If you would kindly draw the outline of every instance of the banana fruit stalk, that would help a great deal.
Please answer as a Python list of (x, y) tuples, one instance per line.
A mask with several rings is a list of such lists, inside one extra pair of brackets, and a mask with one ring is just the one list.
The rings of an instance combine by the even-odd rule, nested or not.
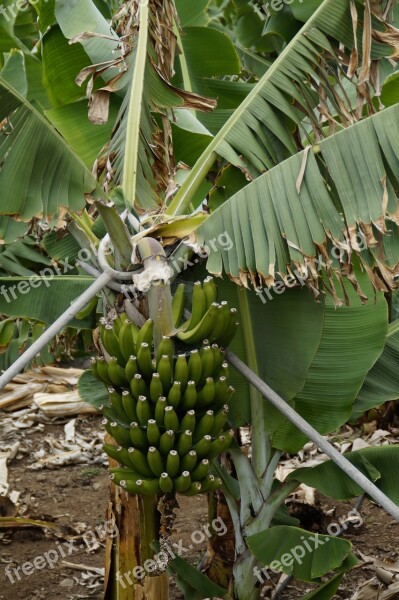
[[(120, 315), (111, 325), (104, 322), (100, 325), (100, 337), (105, 356), (91, 360), (91, 369), (94, 376), (107, 386), (110, 403), (102, 408), (104, 427), (115, 440), (115, 444), (105, 444), (104, 450), (108, 456), (119, 463), (119, 467), (111, 470), (111, 479), (129, 493), (149, 495), (178, 493), (190, 496), (215, 491), (222, 483), (212, 472), (211, 461), (229, 448), (235, 433), (228, 429), (229, 401), (235, 390), (229, 384), (229, 369), (225, 362), (223, 349), (230, 343), (237, 329), (236, 311), (225, 302), (218, 304), (216, 287), (213, 278), (209, 277), (202, 283), (196, 282), (192, 296), (191, 318), (181, 325), (186, 299), (184, 283), (179, 285), (173, 304), (175, 339), (164, 337), (155, 352), (153, 337), (154, 323), (149, 319), (140, 330), (124, 315)], [(185, 344), (198, 347), (184, 349)], [(175, 355), (175, 342), (179, 349)]]

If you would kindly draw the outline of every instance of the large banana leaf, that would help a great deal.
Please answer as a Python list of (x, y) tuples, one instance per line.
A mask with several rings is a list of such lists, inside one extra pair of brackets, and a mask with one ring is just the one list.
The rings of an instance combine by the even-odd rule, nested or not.
[[(349, 264), (350, 253), (357, 253), (369, 272), (370, 257), (366, 251), (362, 256), (360, 249), (372, 248), (375, 264), (381, 267), (387, 284), (392, 285), (392, 275), (397, 269), (383, 253), (384, 247), (377, 241), (386, 230), (397, 230), (398, 203), (395, 191), (399, 177), (399, 105), (395, 105), (322, 141), (317, 147), (297, 154), (258, 178), (240, 191), (211, 215), (198, 229), (198, 244), (206, 244), (223, 233), (233, 241), (228, 249), (216, 248), (209, 257), (207, 268), (211, 273), (222, 274), (223, 268), (234, 281), (246, 285), (250, 279), (254, 285), (265, 283), (270, 287), (281, 277), (289, 286), (296, 279), (291, 275), (294, 270), (297, 280), (303, 278), (309, 287), (318, 286), (319, 275), (333, 265), (335, 256), (341, 258), (340, 269), (352, 278), (352, 270)], [(376, 288), (384, 289), (379, 279), (374, 278)], [(374, 224), (379, 233), (372, 229)]]
[(16, 215), (23, 220), (27, 221), (34, 217), (40, 217), (48, 221), (56, 220), (64, 215), (66, 210), (80, 210), (85, 204), (85, 194), (93, 191), (97, 185), (90, 172), (62, 137), (40, 112), (8, 83), (0, 77), (0, 155), (1, 159), (0, 174), (0, 186), (2, 190), (2, 198), (0, 213), (6, 215)]
[[(168, 208), (169, 214), (179, 214), (186, 211), (194, 190), (197, 186), (205, 164), (210, 168), (218, 155), (241, 167), (255, 176), (274, 166), (284, 158), (296, 153), (301, 147), (298, 137), (298, 130), (305, 117), (319, 139), (325, 135), (313, 109), (318, 105), (318, 109), (327, 119), (331, 119), (330, 108), (344, 126), (353, 123), (356, 118), (348, 97), (333, 85), (341, 78), (339, 61), (332, 46), (345, 48), (348, 56), (356, 45), (359, 51), (359, 66), (363, 59), (361, 39), (354, 39), (350, 2), (346, 0), (324, 0), (272, 65), (240, 106), (227, 121), (194, 167), (191, 174)], [(393, 35), (379, 35), (378, 40), (372, 40), (372, 28), (384, 30), (385, 26), (374, 17), (371, 25), (368, 10), (358, 2), (358, 36), (362, 25), (368, 34), (364, 36), (364, 62), (384, 56), (396, 56), (395, 40)], [(366, 67), (359, 69), (359, 74), (366, 82), (368, 74)], [(306, 131), (302, 129), (302, 135), (306, 136)]]
[(389, 325), (388, 332), (384, 349), (378, 360), (368, 374), (359, 393), (353, 408), (352, 419), (356, 419), (370, 409), (379, 406), (385, 402), (399, 399), (399, 320)]
[[(43, 276), (32, 275), (28, 277), (0, 277), (0, 313), (10, 316), (39, 321), (46, 324), (51, 324), (93, 283), (93, 279), (87, 276), (51, 275), (52, 268), (47, 270), (43, 270)], [(92, 317), (81, 321), (72, 319), (69, 326), (79, 328), (90, 328), (94, 325)]]
[[(399, 505), (399, 488), (397, 484), (397, 477), (399, 466), (399, 446), (388, 446), (367, 448), (344, 454), (346, 458), (381, 489), (389, 498)], [(315, 467), (306, 467), (298, 469), (289, 474), (288, 480), (296, 480), (319, 490), (327, 496), (340, 500), (353, 498), (362, 494), (363, 490), (332, 461), (329, 460)]]
[(311, 533), (299, 528), (281, 525), (273, 527), (265, 531), (248, 537), (247, 541), (250, 549), (262, 565), (271, 566), (273, 570), (281, 571), (287, 574), (292, 574), (297, 579), (304, 581), (314, 581), (331, 571), (339, 568), (344, 565), (346, 560), (352, 566), (357, 562), (351, 551), (350, 541), (325, 535)]
[[(381, 354), (384, 346), (388, 320), (387, 305), (383, 294), (379, 293), (373, 298), (372, 286), (365, 274), (358, 276), (361, 287), (370, 298), (369, 302), (364, 305), (348, 282), (344, 284), (350, 305), (335, 308), (332, 296), (326, 296), (323, 326), (317, 351), (308, 371), (304, 386), (294, 398), (294, 406), (301, 416), (323, 434), (331, 432), (346, 422), (350, 417), (355, 400), (369, 370)], [(291, 422), (285, 421), (282, 425), (277, 422), (273, 440), (274, 447), (296, 453), (308, 440)]]

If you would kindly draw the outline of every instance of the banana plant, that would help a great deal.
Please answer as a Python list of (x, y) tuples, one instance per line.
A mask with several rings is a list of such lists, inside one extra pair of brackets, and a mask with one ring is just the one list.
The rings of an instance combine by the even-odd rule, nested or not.
[[(207, 306), (205, 286), (193, 283), (209, 274), (229, 276), (233, 283), (218, 280), (218, 298), (237, 310), (231, 325), (241, 324), (230, 347), (321, 433), (329, 433), (373, 404), (399, 395), (392, 367), (396, 354), (395, 326), (388, 327), (388, 307), (384, 295), (391, 295), (397, 272), (398, 111), (395, 88), (399, 42), (397, 6), (385, 11), (382, 2), (330, 0), (284, 4), (284, 12), (261, 17), (248, 2), (126, 1), (120, 7), (86, 0), (73, 7), (64, 0), (40, 1), (31, 9), (30, 52), (25, 31), (18, 38), (18, 20), (7, 22), (1, 73), (0, 182), (11, 193), (1, 205), (0, 233), (10, 242), (29, 229), (32, 216), (53, 229), (39, 240), (40, 253), (63, 265), (74, 248), (89, 251), (87, 265), (80, 259), (74, 283), (85, 288), (100, 269), (101, 238), (108, 234), (116, 250), (107, 267), (129, 269), (134, 282), (148, 260), (178, 273), (172, 301), (169, 285), (151, 286), (125, 303), (122, 286), (104, 292), (102, 300), (108, 321), (98, 345), (106, 358), (93, 363), (93, 370), (102, 380), (133, 395), (147, 383), (134, 376), (134, 393), (125, 369), (134, 370), (117, 312), (122, 304), (132, 324), (133, 337), (147, 335), (142, 315), (153, 316), (157, 335), (139, 345), (141, 367), (155, 390), (159, 380), (150, 373), (164, 334), (181, 344), (199, 344), (212, 333), (206, 314), (222, 316), (227, 308)], [(284, 500), (305, 478), (330, 495), (324, 480), (335, 470), (331, 464), (312, 474), (298, 473), (282, 484), (274, 476), (282, 451), (297, 452), (307, 440), (234, 371), (229, 374), (236, 391), (219, 417), (228, 419), (227, 427), (252, 426), (252, 455), (249, 461), (234, 441), (229, 451), (237, 480), (212, 457), (214, 473), (206, 482), (221, 481), (235, 531), (235, 557), (229, 589), (192, 569), (178, 557), (169, 563), (187, 597), (259, 598), (260, 588), (256, 571), (286, 552), (278, 543), (283, 537), (291, 548), (306, 535), (284, 510)], [(134, 569), (152, 556), (151, 540), (160, 537), (155, 493), (173, 491), (176, 485), (169, 472), (159, 471), (159, 455), (151, 450), (152, 477), (140, 471), (152, 495), (142, 494), (143, 486), (115, 465), (114, 480), (135, 493), (127, 497), (120, 487), (112, 487), (114, 514), (127, 516), (118, 524), (122, 535), (108, 555), (111, 565), (108, 598), (132, 598), (131, 591), (118, 582), (117, 573)], [(329, 538), (335, 560), (327, 561), (322, 547), (300, 568), (282, 565), (280, 569), (312, 583), (333, 569), (337, 573), (319, 592), (330, 598), (354, 560), (349, 543)], [(106, 418), (110, 436), (119, 437), (123, 453), (108, 448), (111, 458), (125, 466), (132, 439), (120, 422), (125, 396), (105, 393), (86, 374), (81, 383), (82, 394), (112, 415)], [(361, 456), (353, 460), (397, 502), (388, 478), (397, 458), (393, 456)], [(167, 597), (167, 578), (155, 576), (136, 593), (152, 598)], [(12, 317), (30, 317), (32, 301), (6, 303), (0, 298), (1, 312)], [(52, 284), (55, 297), (67, 302), (78, 293), (68, 278), (57, 277)], [(183, 324), (183, 284), (192, 279), (191, 317)], [(355, 496), (360, 491), (344, 479), (338, 487), (344, 498)], [(161, 369), (166, 382), (166, 369), (184, 369), (170, 360), (170, 345)], [(152, 421), (151, 405), (139, 401), (142, 422)], [(138, 413), (133, 435), (136, 445), (143, 428)], [(212, 391), (212, 382), (201, 382), (201, 399)], [(7, 269), (4, 285), (12, 286), (15, 272)], [(215, 417), (204, 413), (200, 432)], [(384, 381), (384, 397), (374, 393), (380, 380)], [(177, 426), (175, 415), (168, 409), (168, 424)], [(15, 175), (19, 164), (27, 166), (23, 176)], [(173, 312), (180, 317), (179, 329), (174, 330)], [(156, 432), (152, 422), (149, 434), (155, 445)], [(175, 453), (168, 464), (174, 474)], [(114, 217), (123, 212), (126, 225)], [(27, 139), (35, 140), (35, 148), (28, 147)], [(199, 210), (207, 197), (209, 208)], [(200, 346), (202, 358), (210, 353)]]

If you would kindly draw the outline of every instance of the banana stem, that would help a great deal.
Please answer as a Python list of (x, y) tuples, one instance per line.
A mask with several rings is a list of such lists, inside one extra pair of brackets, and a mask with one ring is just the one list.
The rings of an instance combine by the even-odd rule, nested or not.
[[(251, 438), (252, 454), (251, 461), (256, 475), (259, 481), (263, 478), (270, 460), (271, 451), (270, 442), (265, 424), (265, 405), (261, 394), (250, 383), (251, 424), (252, 434)], [(259, 372), (257, 355), (252, 328), (252, 322), (250, 316), (250, 309), (248, 299), (248, 292), (244, 289), (239, 289), (238, 295), (247, 362), (252, 371)]]

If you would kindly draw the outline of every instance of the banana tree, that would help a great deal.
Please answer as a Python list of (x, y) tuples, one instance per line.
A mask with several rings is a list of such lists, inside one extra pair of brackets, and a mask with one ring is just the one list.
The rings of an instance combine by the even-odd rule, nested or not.
[[(62, 0), (42, 1), (30, 9), (34, 52), (28, 51), (26, 31), (18, 38), (18, 18), (7, 24), (1, 80), (0, 184), (9, 192), (1, 204), (1, 231), (9, 232), (14, 215), (27, 226), (33, 217), (59, 230), (57, 244), (39, 237), (40, 251), (64, 265), (72, 246), (89, 251), (90, 259), (79, 263), (73, 277), (84, 287), (104, 266), (102, 237), (108, 232), (115, 248), (104, 267), (128, 271), (145, 268), (150, 257), (180, 273), (172, 287), (181, 318), (182, 284), (225, 273), (232, 281), (218, 280), (219, 298), (236, 307), (241, 325), (230, 347), (321, 433), (328, 433), (382, 400), (377, 390), (382, 376), (390, 399), (399, 396), (389, 360), (396, 347), (388, 326), (388, 307), (384, 295), (390, 295), (397, 274), (398, 106), (395, 102), (395, 72), (399, 45), (397, 7), (379, 3), (332, 0), (293, 3), (264, 20), (245, 2), (124, 2), (117, 10), (113, 3), (82, 2), (72, 7)], [(213, 479), (220, 477), (235, 531), (235, 558), (230, 583), (206, 579), (175, 558), (170, 564), (188, 598), (230, 595), (236, 598), (259, 598), (258, 563), (265, 566), (286, 552), (277, 545), (282, 536), (294, 547), (303, 533), (284, 510), (284, 500), (306, 477), (300, 472), (281, 485), (274, 476), (282, 451), (296, 452), (308, 440), (236, 372), (229, 373), (236, 391), (229, 402), (229, 426), (252, 425), (252, 455), (249, 461), (234, 442), (230, 452), (237, 480), (215, 460)], [(133, 496), (113, 487), (114, 515), (120, 519), (121, 538), (113, 550), (108, 590), (109, 597), (161, 597), (167, 593), (165, 576), (155, 575), (143, 587), (137, 578), (135, 593), (118, 582), (117, 573), (133, 569), (152, 557), (151, 540), (159, 535), (154, 494), (147, 503), (136, 484), (129, 483)], [(210, 307), (199, 298), (199, 286), (193, 285), (190, 319), (184, 325), (171, 319), (170, 289), (150, 285), (148, 294), (133, 294), (138, 284), (131, 272), (129, 286), (124, 278), (102, 297), (108, 322), (114, 321), (122, 304), (142, 324), (137, 312), (153, 317), (159, 332), (154, 339), (155, 355), (163, 334), (187, 343)], [(303, 580), (316, 582), (329, 571), (339, 570), (322, 597), (331, 597), (343, 574), (355, 562), (348, 542), (332, 539), (335, 559), (328, 562), (322, 550), (317, 552), (317, 564), (282, 568)], [(388, 480), (397, 459), (395, 452), (380, 457), (358, 456), (364, 472), (397, 502)], [(10, 306), (0, 297), (0, 313), (26, 318), (38, 290), (31, 290), (24, 305), (20, 297)], [(69, 280), (58, 275), (52, 284), (53, 296), (67, 302), (78, 294)], [(108, 402), (100, 386), (94, 395), (93, 382), (82, 381), (82, 392), (99, 405)], [(324, 472), (305, 476), (328, 494), (329, 465)], [(109, 357), (119, 354), (115, 342), (107, 351), (111, 330), (106, 325), (99, 346)], [(344, 479), (339, 488), (343, 498), (357, 495), (360, 490)], [(164, 247), (147, 256), (143, 242), (153, 238)], [(253, 18), (264, 28), (251, 40)], [(118, 360), (112, 360), (113, 378), (121, 377)], [(15, 187), (15, 172), (22, 163), (26, 169)], [(125, 227), (115, 218), (117, 210), (127, 219)], [(167, 494), (171, 482), (165, 478), (160, 489)], [(104, 203), (110, 198), (117, 208), (114, 213)], [(4, 277), (4, 286), (15, 285), (12, 277)], [(139, 552), (134, 540), (141, 535), (143, 542)], [(198, 212), (206, 197), (209, 208)]]

